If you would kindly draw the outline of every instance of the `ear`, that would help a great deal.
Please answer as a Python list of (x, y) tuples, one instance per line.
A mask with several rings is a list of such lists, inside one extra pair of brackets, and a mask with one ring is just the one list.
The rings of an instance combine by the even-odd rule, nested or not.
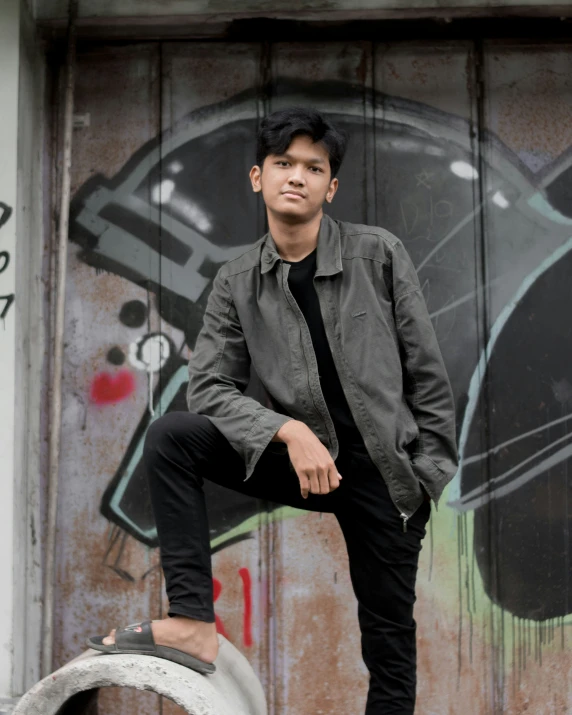
[(249, 174), (252, 186), (253, 192), (259, 192), (262, 190), (261, 183), (261, 169), (258, 165), (254, 165), (251, 169)]
[(337, 178), (335, 178), (331, 180), (326, 197), (326, 202), (331, 203), (337, 191), (339, 182)]

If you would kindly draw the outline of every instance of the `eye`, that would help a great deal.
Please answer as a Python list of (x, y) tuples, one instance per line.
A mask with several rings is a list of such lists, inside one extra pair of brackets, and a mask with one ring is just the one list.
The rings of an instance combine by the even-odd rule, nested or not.
[(322, 173), (322, 169), (319, 167), (313, 166), (315, 167), (310, 167), (311, 171), (314, 173)]
[(287, 166), (288, 164), (288, 162), (284, 160), (279, 160), (275, 162), (276, 165)]

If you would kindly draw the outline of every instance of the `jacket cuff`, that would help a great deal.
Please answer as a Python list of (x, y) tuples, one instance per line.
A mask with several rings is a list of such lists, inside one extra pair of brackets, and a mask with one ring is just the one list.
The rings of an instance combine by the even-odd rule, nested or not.
[(246, 475), (245, 480), (249, 479), (253, 472), (260, 457), (271, 441), (279, 429), (287, 422), (294, 418), (267, 409), (255, 422), (244, 441), (248, 446), (244, 456), (246, 469)]

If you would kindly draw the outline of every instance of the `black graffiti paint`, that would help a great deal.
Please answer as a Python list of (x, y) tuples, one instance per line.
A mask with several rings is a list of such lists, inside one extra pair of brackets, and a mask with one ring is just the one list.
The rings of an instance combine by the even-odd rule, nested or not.
[(132, 300), (125, 303), (121, 308), (119, 316), (121, 323), (127, 327), (136, 328), (142, 327), (147, 319), (148, 311), (147, 307), (141, 300)]
[[(572, 550), (572, 532), (570, 528), (569, 497), (572, 491), (572, 375), (570, 313), (562, 308), (570, 305), (572, 266), (572, 244), (569, 251), (540, 274), (521, 298), (506, 324), (492, 352), (465, 451), (467, 464), (463, 470), (463, 502), (470, 502), (475, 510), (475, 553), (488, 593), (512, 613), (522, 618), (539, 621), (566, 615), (572, 611), (572, 570), (569, 563)], [(486, 417), (492, 450), (483, 449), (482, 415)], [(494, 539), (493, 569), (489, 550), (491, 533)], [(484, 483), (481, 476), (486, 469), (490, 477)]]
[(15, 294), (10, 294), (8, 295), (0, 296), (0, 301), (4, 303), (0, 314), (0, 319), (5, 319), (8, 313), (10, 308), (15, 300)]
[[(102, 514), (111, 521), (119, 525), (137, 539), (150, 546), (157, 546), (158, 542), (148, 489), (145, 469), (141, 459), (129, 472), (133, 456), (141, 447), (152, 419), (147, 410), (138, 426), (135, 434), (113, 478), (104, 493), (101, 504)], [(210, 538), (214, 539), (229, 533), (260, 510), (260, 501), (205, 480), (203, 487), (209, 512)], [(173, 358), (162, 371), (162, 385), (155, 390), (153, 397), (153, 405), (158, 413), (162, 392), (167, 392), (174, 381), (178, 384), (166, 411), (187, 411), (186, 392), (187, 383), (177, 379), (181, 371), (187, 373), (187, 363), (179, 358)], [(256, 387), (255, 377), (246, 393), (263, 400), (261, 386)], [(268, 509), (273, 510), (279, 505), (268, 504)], [(248, 538), (248, 534), (244, 534), (241, 538)]]
[[(9, 294), (7, 295), (0, 295), (0, 320), (4, 320), (6, 317), (15, 299), (15, 294)], [(12, 214), (12, 208), (3, 202), (0, 201), (0, 228), (8, 222)], [(10, 254), (6, 251), (2, 251), (0, 254), (0, 259), (2, 263), (0, 266), (0, 276), (8, 268), (10, 261)]]
[(0, 228), (7, 223), (10, 218), (12, 214), (12, 208), (0, 200)]
[(124, 353), (122, 349), (117, 346), (114, 346), (108, 351), (107, 356), (107, 360), (110, 364), (118, 366), (124, 364), (126, 358)]
[[(487, 383), (500, 410), (499, 442), (510, 442), (503, 471), (479, 457), (487, 426), (475, 411), (466, 417), (476, 389), (473, 380), (482, 349), (479, 298), (475, 218), (485, 204), (493, 258), (487, 268), (490, 291), (500, 286), (500, 302), (510, 300), (513, 293), (501, 294), (510, 274), (520, 270), (519, 286), (542, 259), (537, 236), (563, 243), (568, 239), (566, 224), (530, 208), (526, 200), (537, 191), (531, 176), (508, 149), (495, 142), (487, 170), (487, 186), (495, 187), (477, 203), (474, 179), (476, 172), (470, 137), (472, 129), (465, 121), (421, 104), (375, 94), (384, 118), (382, 132), (362, 120), (363, 88), (340, 83), (275, 83), (268, 93), (292, 104), (324, 105), (351, 138), (347, 156), (339, 176), (341, 188), (328, 211), (333, 218), (380, 225), (401, 238), (415, 263), (458, 404), (457, 424), (470, 424), (465, 457), (474, 460), (463, 473), (458, 508), (475, 510), (475, 551), (488, 595), (511, 613), (540, 620), (569, 612), (566, 563), (572, 548), (563, 535), (570, 533), (569, 517), (530, 497), (544, 486), (554, 502), (564, 503), (570, 486), (563, 475), (572, 472), (572, 460), (560, 452), (559, 467), (538, 460), (537, 470), (527, 482), (521, 479), (536, 451), (547, 448), (545, 407), (566, 409), (571, 378), (555, 357), (540, 358), (553, 353), (551, 333), (558, 329), (558, 315), (565, 326), (554, 343), (561, 358), (572, 354), (572, 337), (564, 319), (572, 307), (564, 278), (558, 282), (559, 309), (546, 295), (547, 288), (534, 290), (534, 304), (522, 298), (494, 348)], [(143, 147), (111, 181), (103, 177), (92, 178), (73, 200), (71, 239), (82, 246), (81, 260), (153, 290), (162, 319), (184, 332), (188, 348), (193, 348), (216, 267), (250, 247), (263, 231), (259, 207), (245, 177), (254, 157), (256, 126), (256, 95), (255, 90), (194, 114), (177, 129)], [(145, 543), (157, 544), (143, 464), (135, 461), (151, 419), (146, 411), (100, 505), (106, 517)], [(230, 533), (261, 510), (258, 502), (205, 482), (212, 539)], [(157, 412), (185, 409), (184, 361), (176, 360), (164, 368), (152, 402)], [(553, 210), (559, 210), (569, 193), (554, 185), (547, 194)], [(375, 148), (375, 193), (366, 174), (368, 152)], [(486, 576), (496, 572), (496, 563), (506, 575), (503, 588)], [(266, 396), (253, 375), (252, 394), (264, 404)], [(151, 220), (159, 204), (168, 224), (160, 226)], [(528, 453), (519, 457), (513, 443), (521, 434)], [(515, 534), (489, 539), (509, 522)], [(473, 491), (483, 489), (489, 502), (471, 501)], [(556, 529), (546, 543), (552, 554), (530, 542), (542, 543), (551, 528)], [(532, 313), (540, 332), (528, 331)], [(498, 485), (510, 487), (510, 492), (496, 491)], [(497, 520), (492, 505), (505, 517)], [(563, 276), (572, 269), (562, 264)]]
[(0, 274), (2, 274), (7, 268), (10, 262), (10, 254), (6, 251), (1, 251), (0, 254), (0, 260), (2, 263), (0, 266)]

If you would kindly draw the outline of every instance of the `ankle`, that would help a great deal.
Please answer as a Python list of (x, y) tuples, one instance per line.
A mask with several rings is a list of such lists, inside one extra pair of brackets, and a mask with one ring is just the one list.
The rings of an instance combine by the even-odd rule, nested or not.
[(178, 615), (169, 617), (169, 621), (176, 623), (178, 628), (182, 628), (186, 631), (195, 632), (205, 632), (216, 631), (216, 624), (213, 622), (209, 622), (191, 618), (186, 616)]

